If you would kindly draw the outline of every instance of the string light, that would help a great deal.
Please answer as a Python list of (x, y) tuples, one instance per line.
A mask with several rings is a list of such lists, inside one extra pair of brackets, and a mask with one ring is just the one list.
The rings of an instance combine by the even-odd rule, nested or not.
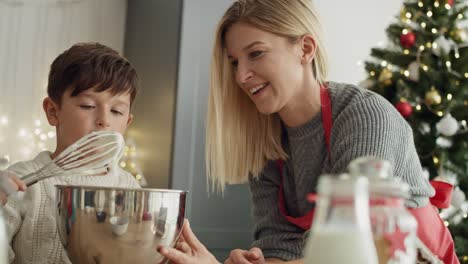
[(450, 100), (452, 99), (452, 94), (448, 93), (450, 94), (447, 94), (447, 99)]
[(451, 62), (450, 61), (446, 61), (446, 65), (448, 69), (449, 68), (451, 67)]
[(448, 4), (445, 4), (445, 8), (448, 10), (452, 9), (450, 8), (452, 7)]
[(428, 71), (428, 66), (427, 65), (423, 65), (422, 67), (424, 71)]
[(402, 52), (406, 55), (407, 55), (411, 52), (407, 49), (406, 49)]
[(0, 124), (3, 125), (7, 125), (9, 120), (8, 119), (6, 116), (2, 116), (1, 118), (0, 116)]
[(41, 121), (39, 120), (35, 120), (34, 122), (36, 127), (40, 127), (41, 125)]
[(432, 11), (430, 11), (430, 10), (426, 13), (428, 17), (432, 17), (433, 14)]
[(434, 49), (437, 49), (438, 45), (437, 43), (433, 43), (432, 46)]
[(439, 7), (439, 2), (437, 1), (435, 1), (434, 4), (435, 7)]
[(455, 55), (454, 55), (457, 60), (458, 58), (459, 60), (460, 56), (458, 52), (455, 52)]
[(47, 133), (47, 136), (50, 138), (54, 138), (55, 137), (55, 133), (51, 131)]
[(463, 126), (467, 126), (467, 124), (466, 120), (462, 120), (461, 123)]
[(41, 129), (40, 128), (36, 128), (35, 130), (34, 128), (34, 134), (39, 135), (40, 135), (41, 131)]
[(438, 111), (437, 114), (439, 117), (443, 117), (444, 113), (442, 111)]
[(410, 19), (412, 16), (413, 15), (409, 12), (408, 12), (405, 14), (406, 18)]
[(406, 28), (402, 30), (402, 34), (406, 34), (404, 35), (408, 34), (409, 30), (408, 32), (408, 28), (407, 30)]
[(421, 45), (419, 48), (420, 51), (423, 51), (425, 49), (424, 45)]
[(127, 171), (134, 176), (136, 180), (138, 180), (140, 185), (142, 186), (146, 186), (147, 184), (145, 177), (144, 177), (141, 169), (138, 164), (137, 155), (137, 150), (136, 146), (131, 138), (127, 138), (126, 141), (127, 143), (124, 148), (124, 153), (122, 157), (119, 162), (120, 167), (124, 168)]
[(426, 27), (426, 23), (424, 22), (422, 22), (421, 25), (422, 28), (425, 28)]
[(468, 78), (468, 72), (465, 72), (464, 75), (465, 78)]
[(448, 221), (444, 221), (444, 224), (447, 228), (449, 226), (449, 222)]
[(404, 73), (405, 76), (408, 77), (410, 76), (408, 75), (410, 75), (408, 70), (405, 70)]
[(26, 137), (27, 133), (26, 134), (26, 129), (22, 128), (18, 131), (20, 132), (17, 134), (21, 137)]
[[(431, 42), (427, 42), (426, 44), (427, 48), (431, 48), (432, 47), (432, 43)], [(436, 45), (438, 44), (434, 43), (434, 48), (436, 48)]]
[(466, 212), (463, 216), (464, 218), (468, 218), (468, 214)]
[(437, 34), (438, 30), (436, 28), (432, 28), (431, 32), (434, 34)]
[(39, 142), (38, 145), (38, 146), (40, 150), (44, 150), (45, 148), (45, 144), (43, 142)]
[(375, 76), (375, 71), (370, 71), (370, 75), (372, 76)]
[(461, 14), (458, 14), (457, 18), (458, 16), (458, 19), (462, 20), (460, 19), (463, 19), (463, 14), (459, 13)]
[(424, 5), (422, 1), (419, 1), (418, 4), (419, 7), (423, 7)]
[(419, 111), (421, 110), (421, 105), (418, 104), (416, 107), (416, 110)]
[(433, 159), (433, 163), (437, 165), (439, 163), (439, 159), (438, 158), (434, 156)]

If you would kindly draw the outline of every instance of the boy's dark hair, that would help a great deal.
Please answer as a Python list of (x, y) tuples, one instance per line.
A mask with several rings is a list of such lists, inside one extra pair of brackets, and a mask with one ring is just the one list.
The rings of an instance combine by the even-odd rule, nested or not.
[(60, 106), (63, 95), (67, 89), (72, 89), (71, 96), (76, 96), (82, 92), (91, 88), (95, 88), (98, 93), (110, 89), (113, 95), (122, 94), (128, 92), (130, 93), (130, 101), (132, 105), (138, 89), (138, 77), (135, 69), (130, 62), (113, 49), (104, 45), (97, 43), (78, 43), (62, 53), (52, 63), (49, 75), (47, 92), (49, 97)]

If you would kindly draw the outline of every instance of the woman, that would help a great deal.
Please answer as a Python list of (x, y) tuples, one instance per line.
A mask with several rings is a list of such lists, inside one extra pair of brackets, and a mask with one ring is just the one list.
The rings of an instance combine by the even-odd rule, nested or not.
[[(406, 206), (413, 208), (425, 207), (435, 192), (429, 182), (422, 177), (422, 169), (415, 149), (411, 128), (391, 104), (378, 95), (351, 85), (327, 81), (327, 60), (319, 20), (310, 0), (239, 0), (232, 4), (218, 25), (214, 47), (206, 139), (206, 160), (207, 174), (214, 187), (223, 189), (225, 184), (249, 182), (253, 205), (254, 225), (254, 247), (250, 250), (233, 250), (226, 263), (301, 263), (305, 232), (310, 226), (315, 206), (306, 201), (306, 194), (315, 192), (319, 175), (329, 173), (342, 173), (353, 159), (363, 156), (373, 156), (390, 161), (394, 169), (394, 176), (400, 178), (411, 186), (411, 196), (406, 202)], [(183, 234), (186, 241), (179, 243), (178, 250), (164, 248), (160, 252), (176, 263), (218, 263), (195, 237), (187, 224)]]

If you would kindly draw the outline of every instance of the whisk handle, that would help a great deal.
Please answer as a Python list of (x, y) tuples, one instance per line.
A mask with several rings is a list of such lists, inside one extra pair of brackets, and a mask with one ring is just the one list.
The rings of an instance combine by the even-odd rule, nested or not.
[(25, 183), (27, 187), (31, 187), (29, 186), (33, 185), (39, 181), (38, 177), (37, 177), (36, 173), (31, 173), (21, 178), (21, 180)]

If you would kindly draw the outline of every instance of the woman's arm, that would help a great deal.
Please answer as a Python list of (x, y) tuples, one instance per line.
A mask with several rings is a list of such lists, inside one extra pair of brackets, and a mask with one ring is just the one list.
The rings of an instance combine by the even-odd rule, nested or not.
[(422, 175), (422, 168), (416, 150), (413, 139), (412, 129), (391, 104), (386, 101), (382, 98), (374, 95), (348, 106), (334, 121), (332, 130), (331, 143), (332, 155), (331, 153), (330, 173), (341, 173), (345, 171), (350, 162), (356, 158), (363, 156), (371, 156), (389, 161), (393, 169), (393, 176), (409, 184), (411, 197), (406, 202), (406, 206), (411, 207), (421, 207), (426, 206), (434, 192), (427, 179), (424, 179)]
[(257, 178), (250, 178), (249, 183), (250, 190), (252, 197), (252, 204), (254, 240), (252, 246), (261, 248), (265, 258), (272, 258), (288, 260), (292, 260), (302, 258), (302, 254), (304, 242), (304, 231), (298, 227), (288, 222), (281, 214), (279, 210), (278, 199), (278, 192), (281, 178), (279, 172), (276, 161), (269, 161), (261, 175)]

